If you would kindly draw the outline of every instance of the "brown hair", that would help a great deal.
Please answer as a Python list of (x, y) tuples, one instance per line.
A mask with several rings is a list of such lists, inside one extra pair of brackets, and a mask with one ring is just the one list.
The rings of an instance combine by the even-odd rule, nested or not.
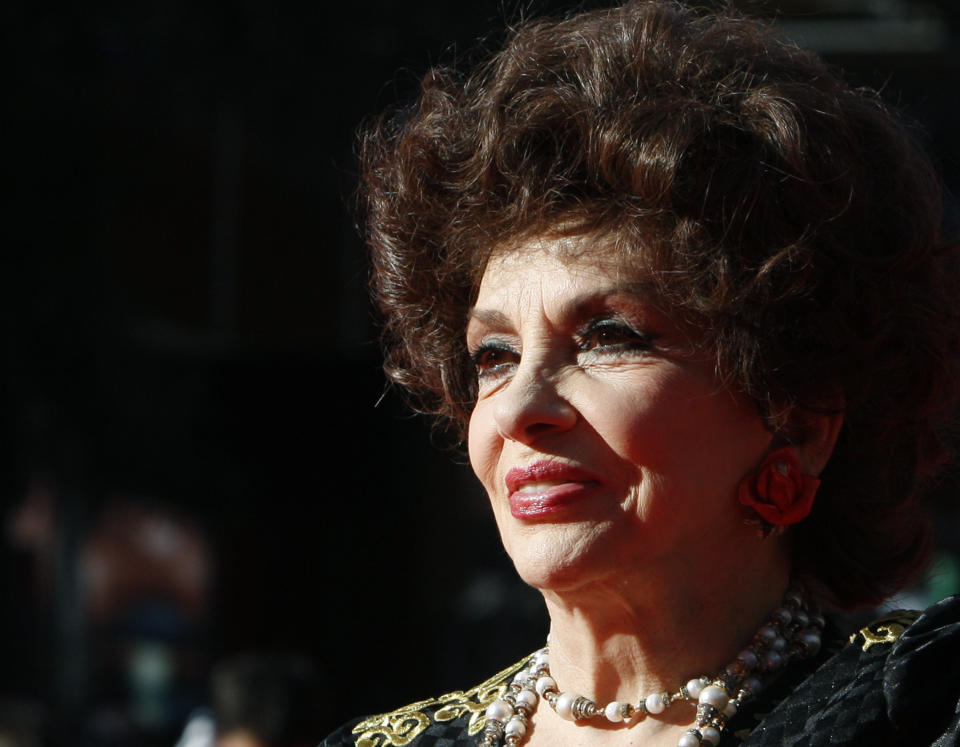
[(361, 154), (366, 237), (373, 259), (375, 296), (383, 314), (387, 375), (409, 391), (417, 407), (463, 429), (474, 401), (475, 377), (463, 344), (466, 315), (490, 251), (511, 241), (545, 233), (604, 235), (627, 262), (643, 263), (668, 310), (696, 323), (716, 355), (719, 373), (751, 396), (775, 428), (800, 420), (796, 414), (842, 400), (846, 420), (811, 517), (795, 529), (795, 566), (818, 580), (837, 603), (850, 606), (878, 600), (901, 585), (926, 557), (928, 531), (923, 513), (916, 510), (923, 484), (945, 460), (941, 429), (957, 394), (958, 321), (952, 298), (957, 286), (957, 248), (941, 238), (941, 192), (931, 164), (905, 125), (872, 92), (853, 89), (814, 55), (779, 38), (763, 23), (733, 15), (704, 15), (666, 0), (636, 0), (618, 8), (529, 23), (511, 32), (504, 48), (464, 77), (449, 68), (429, 71), (416, 104), (380, 118), (363, 135)]

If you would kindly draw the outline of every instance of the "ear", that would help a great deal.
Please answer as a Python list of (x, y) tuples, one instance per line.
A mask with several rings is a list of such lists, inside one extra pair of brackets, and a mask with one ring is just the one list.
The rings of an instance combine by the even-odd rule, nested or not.
[(791, 430), (795, 438), (791, 441), (804, 475), (819, 476), (827, 464), (831, 456), (844, 421), (844, 413), (839, 409), (821, 413), (807, 411), (795, 413), (794, 417), (797, 422)]

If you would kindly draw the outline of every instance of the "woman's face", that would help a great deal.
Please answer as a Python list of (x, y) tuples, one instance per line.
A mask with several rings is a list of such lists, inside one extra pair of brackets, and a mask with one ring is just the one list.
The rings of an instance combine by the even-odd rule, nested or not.
[(703, 569), (702, 563), (717, 563), (753, 534), (744, 525), (735, 490), (742, 477), (756, 467), (770, 446), (771, 435), (751, 401), (718, 385), (709, 355), (696, 351), (690, 335), (657, 311), (634, 273), (626, 274), (610, 256), (588, 259), (589, 251), (572, 260), (560, 241), (546, 239), (494, 256), (485, 272), (468, 326), (467, 344), (477, 367), (478, 397), (469, 425), (470, 464), (488, 492), (504, 544), (523, 579), (535, 587), (560, 591), (607, 579), (623, 583), (627, 574), (663, 573), (664, 581)]

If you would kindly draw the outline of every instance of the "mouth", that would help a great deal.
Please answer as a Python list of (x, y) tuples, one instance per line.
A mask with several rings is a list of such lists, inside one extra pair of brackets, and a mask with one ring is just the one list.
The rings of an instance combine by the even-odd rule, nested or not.
[(550, 480), (546, 481), (535, 481), (527, 483), (523, 483), (515, 492), (522, 493), (533, 493), (545, 491), (553, 487), (564, 484), (567, 481), (559, 480)]
[(511, 511), (515, 518), (527, 520), (550, 519), (587, 499), (600, 482), (596, 475), (581, 468), (564, 463), (543, 461), (528, 466), (511, 468), (505, 476)]

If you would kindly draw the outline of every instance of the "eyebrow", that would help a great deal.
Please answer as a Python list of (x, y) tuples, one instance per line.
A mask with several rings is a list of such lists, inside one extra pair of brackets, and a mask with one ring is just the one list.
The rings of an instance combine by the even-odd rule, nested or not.
[(495, 309), (486, 309), (471, 307), (467, 313), (467, 318), (468, 322), (475, 319), (480, 322), (490, 327), (506, 326), (509, 322), (507, 316), (503, 313)]
[(630, 296), (632, 300), (645, 304), (653, 303), (654, 296), (651, 283), (635, 282), (617, 284), (579, 295), (574, 297), (564, 304), (564, 311), (571, 311), (576, 314), (582, 314), (616, 296)]

